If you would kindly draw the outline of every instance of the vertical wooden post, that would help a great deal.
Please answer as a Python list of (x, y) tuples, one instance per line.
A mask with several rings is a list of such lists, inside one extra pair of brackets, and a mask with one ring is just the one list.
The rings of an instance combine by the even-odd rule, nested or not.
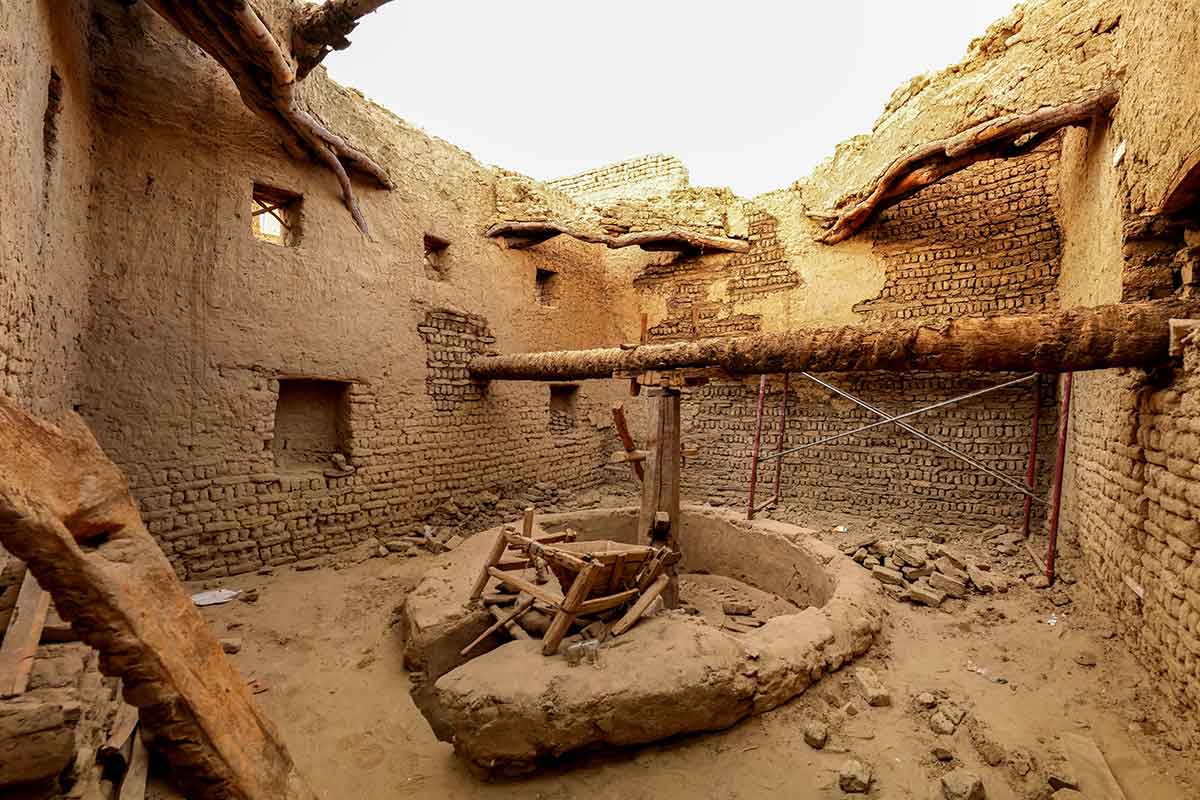
[[(676, 388), (654, 387), (647, 390), (650, 403), (650, 425), (645, 474), (643, 481), (643, 492), (638, 525), (638, 541), (642, 544), (665, 545), (678, 552), (677, 532), (680, 522), (680, 486), (681, 456), (680, 393)], [(662, 597), (669, 609), (678, 605), (678, 590), (674, 567), (668, 570), (670, 582)], [(662, 513), (666, 515), (667, 523), (665, 534), (659, 527)]]
[[(1036, 486), (1036, 473), (1038, 450), (1038, 441), (1040, 421), (1040, 389), (1041, 375), (1034, 378), (1033, 387), (1033, 406), (1029, 455), (1027, 467), (1026, 484), (1030, 492), (1034, 491)], [(1032, 508), (1032, 499), (1027, 495), (1024, 502), (1022, 531), (1025, 539), (1029, 539)]]

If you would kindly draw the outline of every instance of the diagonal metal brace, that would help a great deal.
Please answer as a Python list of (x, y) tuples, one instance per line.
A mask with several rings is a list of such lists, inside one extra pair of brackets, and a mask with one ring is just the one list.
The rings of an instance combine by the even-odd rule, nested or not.
[[(807, 372), (800, 372), (803, 376), (832, 392), (881, 417), (883, 421), (867, 426), (863, 429), (890, 423), (946, 453), (963, 461), (979, 471), (993, 477), (1036, 502), (1045, 505), (1049, 505), (1046, 501), (1029, 490), (1023, 485), (973, 458), (900, 420), (939, 406), (937, 405), (891, 418), (886, 412)], [(1035, 377), (1031, 375), (1011, 382), (1015, 383)], [(989, 390), (982, 390), (963, 397), (975, 396)], [(955, 400), (950, 400), (938, 405), (949, 404)], [(995, 389), (1008, 384), (990, 388)]]

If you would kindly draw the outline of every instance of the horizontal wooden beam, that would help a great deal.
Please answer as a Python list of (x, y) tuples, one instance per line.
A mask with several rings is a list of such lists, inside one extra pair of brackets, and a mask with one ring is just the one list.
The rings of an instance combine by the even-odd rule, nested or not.
[(515, 380), (548, 381), (610, 378), (612, 374), (716, 366), (731, 374), (760, 374), (789, 372), (924, 371), (1015, 371), (1055, 373), (1124, 367), (1149, 367), (1169, 360), (1170, 319), (1200, 316), (1200, 298), (1174, 299), (1078, 308), (1055, 312), (987, 317), (964, 317), (948, 320), (879, 326), (847, 326), (648, 345), (625, 351), (618, 347), (477, 357), (468, 364), (471, 375), (478, 380)]
[(502, 238), (508, 240), (510, 249), (524, 249), (559, 235), (567, 235), (585, 242), (602, 245), (614, 249), (636, 246), (648, 251), (679, 251), (692, 250), (720, 252), (747, 253), (750, 248), (749, 241), (698, 233), (678, 228), (628, 233), (616, 236), (570, 228), (551, 221), (518, 222), (502, 222), (492, 225), (484, 234), (490, 238)]

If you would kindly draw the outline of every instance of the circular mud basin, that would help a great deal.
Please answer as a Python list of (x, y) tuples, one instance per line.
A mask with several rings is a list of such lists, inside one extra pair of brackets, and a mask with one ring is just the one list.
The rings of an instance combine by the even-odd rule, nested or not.
[[(404, 602), (400, 622), (406, 642), (405, 663), (413, 673), (413, 697), (440, 739), (452, 742), (460, 756), (489, 773), (517, 773), (534, 768), (540, 762), (583, 748), (640, 744), (684, 733), (722, 729), (749, 715), (774, 708), (867, 650), (879, 629), (883, 610), (872, 582), (852, 561), (798, 527), (771, 521), (746, 522), (725, 511), (689, 505), (683, 509), (678, 537), (683, 557), (679, 564), (681, 608), (643, 619), (625, 634), (602, 642), (598, 666), (571, 666), (561, 654), (543, 657), (538, 639), (507, 641), (496, 635), (466, 661), (458, 652), (495, 621), (486, 609), (466, 607), (467, 597), (501, 528), (481, 532), (451, 553), (444, 554)], [(578, 541), (636, 542), (637, 509), (622, 508), (544, 515), (537, 519), (545, 531), (575, 530)]]

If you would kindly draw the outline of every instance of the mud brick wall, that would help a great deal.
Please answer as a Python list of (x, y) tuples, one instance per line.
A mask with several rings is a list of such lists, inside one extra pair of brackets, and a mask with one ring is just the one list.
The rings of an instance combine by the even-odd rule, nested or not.
[(1061, 246), (1057, 212), (1057, 169), (1060, 147), (1057, 137), (1023, 158), (979, 163), (926, 189), (883, 213), (871, 234), (877, 252), (884, 258), (885, 286), (878, 296), (855, 306), (868, 320), (877, 321), (970, 315), (974, 316), (1052, 310), (1057, 307), (1056, 287)]
[[(784, 457), (781, 485), (784, 505), (797, 509), (802, 520), (808, 512), (888, 520), (921, 531), (952, 532), (1004, 523), (1020, 529), (1024, 497), (966, 464), (887, 424), (844, 439)], [(741, 506), (746, 502), (754, 437), (758, 381), (715, 383), (691, 391), (683, 403), (685, 442), (700, 446), (700, 455), (689, 460), (682, 479), (688, 496)], [(908, 420), (914, 426), (1023, 483), (1027, 463), (1034, 402), (1032, 384), (1023, 384)], [(820, 377), (891, 413), (908, 411), (1016, 377), (1010, 375), (902, 373), (863, 373)], [(799, 376), (791, 376), (784, 449), (877, 421), (876, 417)], [(1054, 398), (1048, 385), (1042, 391), (1037, 492), (1047, 493), (1055, 422)], [(763, 454), (777, 450), (783, 379), (772, 377), (765, 403), (762, 444)], [(759, 478), (759, 500), (773, 491), (774, 462), (764, 462)], [(1035, 509), (1035, 525), (1042, 515)]]
[(673, 156), (659, 154), (640, 157), (608, 165), (547, 182), (549, 186), (565, 193), (582, 202), (594, 205), (601, 205), (620, 199), (649, 197), (667, 194), (673, 190), (688, 187), (688, 171), (681, 161)]
[(734, 256), (727, 265), (731, 276), (726, 286), (726, 294), (738, 299), (746, 299), (798, 288), (803, 285), (802, 279), (792, 266), (786, 255), (778, 233), (778, 220), (761, 208), (751, 206), (748, 216), (748, 236), (752, 249), (747, 253)]
[(0, 94), (6, 112), (0, 116), (0, 160), (4, 165), (4, 189), (0, 193), (0, 390), (38, 413), (54, 417), (77, 402), (76, 380), (80, 368), (79, 339), (88, 315), (87, 286), (92, 272), (88, 246), (88, 189), (92, 166), (91, 139), (91, 85), (88, 74), (86, 35), (89, 4), (78, 0), (55, 3), (53, 9), (38, 0), (15, 0), (0, 13), (0, 51), (4, 67), (0, 72)]
[(1153, 382), (1140, 372), (1099, 373), (1077, 376), (1073, 407), (1071, 456), (1075, 492), (1067, 506), (1068, 532), (1083, 550), (1089, 586), (1101, 606), (1111, 613), (1122, 641), (1137, 655), (1176, 704), (1194, 713), (1200, 706), (1200, 355), (1200, 342), (1194, 340), (1186, 352), (1184, 368)]
[(457, 400), (478, 400), (483, 392), (480, 384), (471, 380), (467, 367), (470, 360), (490, 349), (496, 340), (482, 317), (448, 310), (430, 311), (418, 329), (426, 343), (427, 390), (432, 397), (437, 411), (451, 411)]

